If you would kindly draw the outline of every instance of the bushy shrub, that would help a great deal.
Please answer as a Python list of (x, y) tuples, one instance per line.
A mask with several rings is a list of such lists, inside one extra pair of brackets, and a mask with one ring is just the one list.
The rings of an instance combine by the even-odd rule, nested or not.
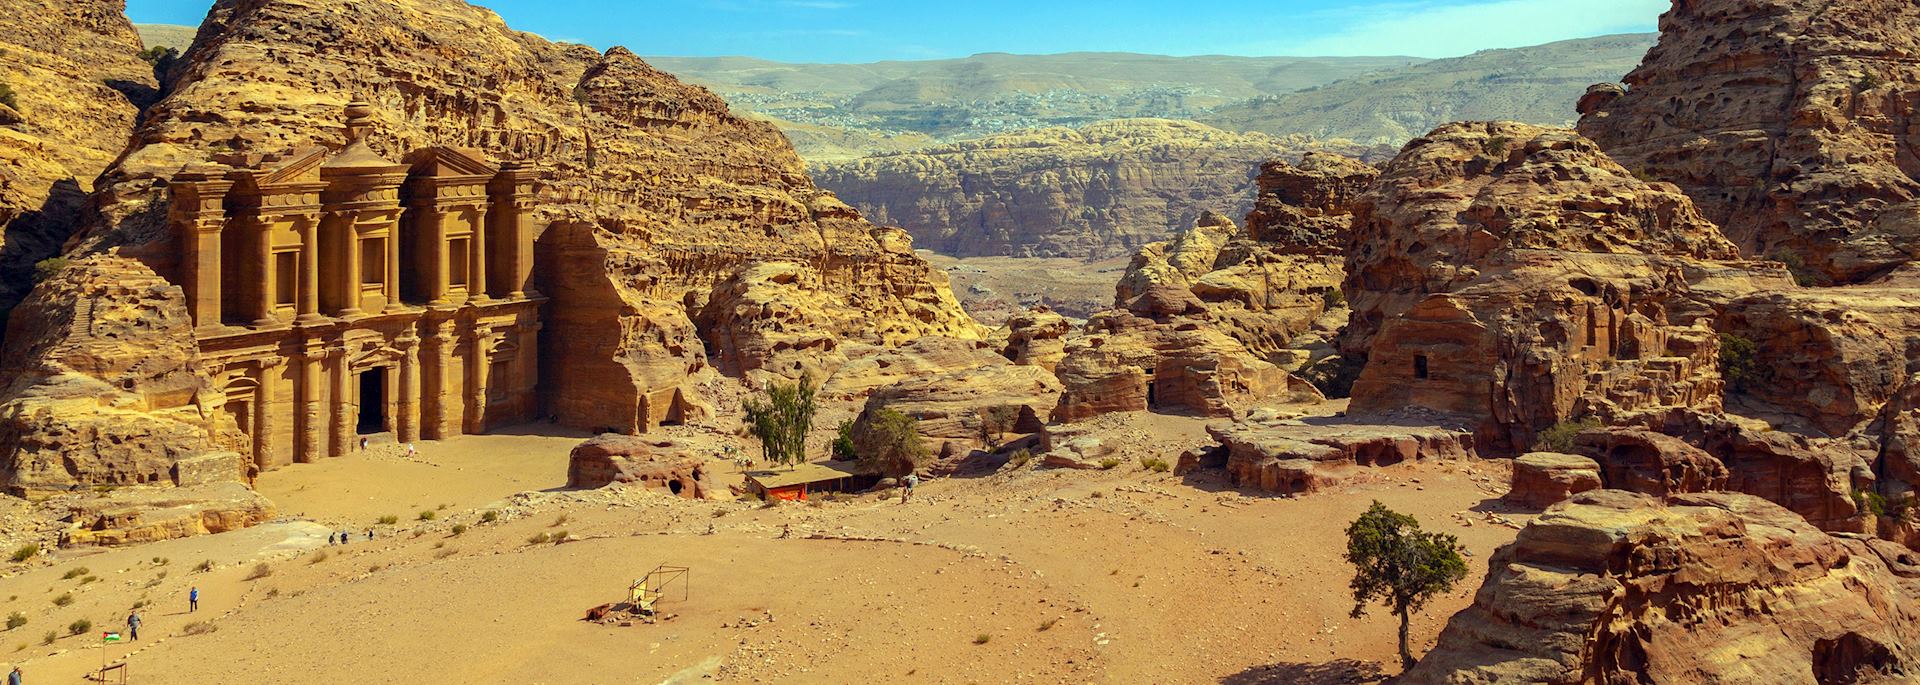
[(1759, 368), (1756, 359), (1757, 346), (1753, 340), (1734, 333), (1724, 333), (1720, 336), (1719, 369), (1729, 389), (1742, 392), (1752, 384), (1760, 380)]
[(1148, 470), (1159, 473), (1163, 473), (1169, 471), (1171, 466), (1165, 459), (1158, 457), (1141, 457), (1140, 462), (1142, 468)]
[(1015, 467), (1020, 467), (1025, 465), (1032, 459), (1033, 455), (1031, 451), (1026, 449), (1020, 449), (1013, 452), (1009, 457), (1008, 463)]
[(63, 593), (50, 600), (56, 606), (64, 607), (70, 605), (75, 601), (71, 593)]
[(743, 405), (747, 431), (761, 443), (765, 459), (775, 465), (802, 463), (806, 460), (805, 441), (817, 409), (815, 384), (810, 377), (793, 384), (772, 383), (767, 390), (766, 399), (750, 398)]
[(417, 517), (419, 521), (431, 521), (437, 518), (436, 512), (432, 510), (423, 510), (418, 513)]
[(7, 630), (11, 631), (20, 628), (28, 623), (28, 618), (23, 612), (15, 611), (8, 615), (5, 625)]
[(262, 579), (272, 575), (272, 570), (267, 563), (257, 563), (243, 580), (250, 581)]
[(847, 461), (857, 461), (858, 455), (852, 436), (854, 421), (850, 419), (840, 421), (836, 429), (836, 436), (831, 447), (833, 459)]
[(1327, 290), (1322, 293), (1323, 304), (1325, 309), (1332, 310), (1343, 308), (1347, 306), (1347, 300), (1342, 290), (1336, 287)]
[(10, 85), (0, 81), (0, 103), (12, 109), (18, 110), (19, 106), (16, 93)]
[(64, 580), (76, 578), (84, 576), (90, 573), (90, 570), (86, 567), (76, 567), (67, 571), (62, 575), (62, 579)]
[(393, 515), (383, 515), (377, 519), (377, 523), (384, 525), (396, 525), (399, 519), (397, 515)]
[(55, 276), (69, 264), (69, 260), (63, 257), (52, 257), (35, 262), (34, 273), (34, 283), (43, 282)]
[(93, 625), (89, 619), (79, 619), (69, 624), (68, 629), (70, 635), (80, 635), (86, 633), (92, 629)]
[(39, 545), (35, 543), (27, 543), (15, 549), (10, 556), (11, 560), (16, 563), (22, 563), (38, 555), (40, 551)]
[(1600, 422), (1596, 419), (1586, 419), (1562, 421), (1538, 433), (1535, 438), (1531, 451), (1542, 452), (1571, 453), (1575, 446), (1575, 437), (1585, 431), (1600, 427)]
[(496, 522), (499, 518), (499, 512), (494, 510), (490, 510), (483, 513), (480, 518), (480, 522), (484, 524), (488, 524)]
[(1110, 470), (1117, 467), (1122, 463), (1120, 459), (1116, 457), (1107, 457), (1102, 459), (1098, 463), (1100, 468), (1104, 470)]

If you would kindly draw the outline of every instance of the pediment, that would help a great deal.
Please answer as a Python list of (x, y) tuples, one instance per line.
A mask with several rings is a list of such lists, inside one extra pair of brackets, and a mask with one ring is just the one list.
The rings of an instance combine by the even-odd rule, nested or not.
[(408, 155), (406, 160), (415, 175), (434, 177), (459, 176), (492, 176), (498, 172), (498, 168), (487, 160), (485, 153), (477, 149), (438, 146), (419, 149)]

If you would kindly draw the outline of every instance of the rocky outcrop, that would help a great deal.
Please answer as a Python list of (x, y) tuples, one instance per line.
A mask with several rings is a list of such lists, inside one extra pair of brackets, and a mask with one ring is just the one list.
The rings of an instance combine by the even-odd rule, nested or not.
[(1224, 216), (1207, 214), (1171, 241), (1146, 245), (1135, 256), (1116, 287), (1116, 302), (1123, 307), (1155, 288), (1185, 289), (1203, 303), (1192, 319), (1235, 338), (1252, 351), (1293, 371), (1332, 352), (1330, 346), (1321, 351), (1301, 349), (1330, 337), (1345, 318), (1340, 290), (1347, 229), (1356, 198), (1375, 180), (1379, 170), (1356, 160), (1331, 153), (1311, 152), (1296, 165), (1277, 160), (1263, 165), (1257, 181), (1259, 192), (1244, 231)]
[(1366, 469), (1415, 460), (1468, 458), (1475, 455), (1472, 432), (1448, 425), (1416, 420), (1370, 423), (1350, 421), (1266, 419), (1211, 426), (1207, 430), (1227, 452), (1226, 467), (1230, 482), (1279, 494), (1299, 494), (1320, 490), (1366, 474)]
[(876, 357), (875, 373), (859, 373), (861, 365), (850, 365), (825, 386), (830, 395), (853, 395), (849, 389), (881, 378), (893, 381), (870, 391), (858, 422), (867, 422), (880, 408), (896, 411), (916, 420), (917, 431), (932, 456), (948, 465), (978, 449), (995, 449), (1007, 434), (1031, 434), (1039, 431), (1061, 396), (1061, 383), (1050, 370), (1035, 365), (1015, 364), (988, 348), (967, 342), (926, 339)]
[(1712, 455), (1677, 438), (1651, 431), (1620, 428), (1604, 428), (1583, 432), (1576, 437), (1575, 443), (1579, 452), (1593, 458), (1599, 464), (1603, 483), (1607, 488), (1660, 496), (1673, 494), (1718, 491), (1726, 489), (1729, 474), (1726, 465)]
[(61, 544), (113, 546), (213, 534), (242, 529), (272, 520), (278, 511), (271, 501), (241, 483), (225, 482), (175, 488), (136, 487), (116, 489), (100, 495), (82, 497), (64, 506), (72, 525), (62, 533)]
[(704, 459), (669, 440), (651, 440), (640, 437), (616, 434), (603, 434), (580, 444), (570, 452), (566, 487), (571, 488), (601, 488), (616, 483), (690, 499), (715, 499), (724, 491), (704, 464)]
[(1059, 314), (1043, 310), (1030, 310), (1010, 317), (1005, 326), (1006, 341), (1001, 353), (1014, 363), (1038, 366), (1053, 372), (1065, 355), (1066, 340), (1072, 329), (1072, 324)]
[(1247, 210), (1256, 168), (1265, 160), (1297, 156), (1312, 143), (1304, 139), (1230, 133), (1192, 122), (1142, 119), (1099, 122), (1079, 129), (1049, 128), (952, 143), (916, 152), (877, 155), (855, 161), (815, 164), (814, 178), (878, 222), (904, 226), (922, 247), (950, 255), (1104, 258), (1127, 254), (1148, 243), (1165, 239), (1207, 210), (1241, 215)]
[(1857, 283), (1871, 280), (1920, 255), (1920, 190), (1911, 153), (1916, 123), (1912, 91), (1920, 76), (1909, 55), (1920, 48), (1920, 7), (1896, 1), (1821, 2), (1814, 0), (1703, 0), (1677, 4), (1662, 17), (1660, 42), (1625, 80), (1627, 89), (1597, 87), (1582, 100), (1580, 129), (1636, 174), (1677, 183), (1749, 255), (1788, 261), (1810, 283)]
[(1785, 509), (1747, 495), (1691, 494), (1662, 499), (1604, 489), (1581, 494), (1541, 516), (1489, 560), (1489, 572), (1472, 605), (1450, 619), (1433, 650), (1397, 681), (1410, 685), (1759, 682), (1804, 684), (1895, 682), (1920, 667), (1913, 646), (1920, 643), (1920, 569), (1909, 550), (1881, 541), (1828, 535)]
[(1509, 492), (1504, 496), (1505, 500), (1525, 507), (1544, 508), (1559, 503), (1578, 493), (1603, 488), (1600, 465), (1592, 459), (1583, 456), (1545, 452), (1524, 454), (1513, 461)]
[(799, 159), (772, 126), (736, 116), (714, 94), (657, 71), (622, 47), (598, 52), (511, 30), (493, 13), (455, 0), (412, 0), (380, 3), (220, 2), (214, 6), (168, 97), (144, 118), (134, 150), (108, 174), (101, 219), (72, 243), (80, 253), (118, 247), (173, 279), (179, 246), (164, 224), (165, 182), (184, 164), (342, 141), (338, 109), (358, 92), (371, 100), (369, 148), (390, 158), (433, 144), (476, 149), (494, 160), (532, 162), (548, 168), (534, 211), (545, 229), (536, 251), (536, 286), (548, 292), (539, 389), (562, 424), (628, 432), (697, 417), (706, 401), (689, 378), (708, 367), (779, 375), (822, 374), (836, 359), (814, 362), (824, 339), (885, 347), (931, 334), (976, 339), (985, 332), (962, 312), (942, 277), (913, 255), (904, 234), (875, 227), (809, 180)]
[(36, 262), (54, 256), (78, 224), (87, 193), (92, 191), (96, 177), (112, 163), (127, 143), (141, 106), (150, 102), (158, 90), (151, 66), (137, 57), (142, 48), (139, 37), (122, 12), (125, 0), (50, 0), (42, 3), (13, 0), (0, 4), (0, 85), (12, 94), (10, 102), (0, 102), (0, 325), (7, 310), (27, 294)]
[(1203, 311), (1202, 305), (1186, 290), (1162, 287), (1136, 298), (1132, 309), (1098, 313), (1085, 327), (1085, 337), (1072, 340), (1055, 371), (1065, 388), (1052, 415), (1054, 421), (1075, 422), (1105, 413), (1156, 409), (1213, 417), (1231, 417), (1263, 404), (1318, 401), (1325, 398), (1309, 384), (1247, 350), (1245, 346), (1212, 327), (1197, 324), (1181, 317)]
[(1827, 436), (1842, 436), (1874, 418), (1877, 410), (1893, 396), (1907, 373), (1920, 369), (1920, 289), (1913, 282), (1842, 287), (1772, 290), (1748, 293), (1716, 306), (1723, 312), (1718, 328), (1751, 344), (1750, 361), (1735, 390), (1802, 419)]
[(131, 259), (97, 254), (75, 261), (33, 291), (9, 323), (8, 351), (0, 360), (0, 378), (6, 381), (0, 405), (0, 488), (21, 496), (105, 486), (136, 485), (192, 485), (245, 479), (250, 465), (240, 454), (245, 444), (222, 444), (238, 433), (200, 364), (182, 291)]
[(1345, 291), (1354, 311), (1341, 340), (1342, 354), (1367, 361), (1353, 388), (1352, 410), (1364, 414), (1413, 405), (1475, 417), (1483, 446), (1516, 453), (1532, 443), (1532, 433), (1578, 415), (1616, 413), (1666, 405), (1717, 410), (1722, 397), (1717, 338), (1707, 309), (1689, 297), (1694, 284), (1733, 268), (1712, 263), (1736, 257), (1734, 247), (1673, 186), (1640, 181), (1574, 132), (1510, 123), (1467, 123), (1445, 126), (1410, 144), (1359, 202), (1349, 246)]

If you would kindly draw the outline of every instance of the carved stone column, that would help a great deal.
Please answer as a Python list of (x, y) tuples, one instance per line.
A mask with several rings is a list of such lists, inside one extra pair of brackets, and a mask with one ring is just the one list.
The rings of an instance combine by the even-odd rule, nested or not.
[(452, 321), (431, 319), (422, 322), (427, 331), (423, 346), (424, 357), (422, 361), (424, 388), (421, 394), (422, 408), (422, 437), (431, 440), (443, 439), (457, 433), (451, 421), (449, 377), (456, 339), (452, 333)]
[(332, 402), (328, 408), (331, 428), (329, 444), (330, 456), (343, 456), (350, 453), (357, 415), (358, 398), (350, 376), (350, 361), (347, 347), (342, 343), (327, 348), (330, 366)]
[(489, 184), (491, 206), (490, 229), (497, 237), (497, 244), (506, 254), (495, 256), (495, 260), (505, 265), (504, 271), (506, 282), (494, 284), (495, 290), (506, 292), (507, 297), (517, 299), (537, 295), (531, 280), (533, 264), (533, 211), (538, 170), (525, 162), (506, 162), (501, 164), (501, 170)]
[(470, 335), (469, 350), (466, 360), (466, 369), (469, 380), (466, 394), (467, 408), (464, 433), (479, 434), (486, 432), (492, 346), (498, 337), (488, 330), (476, 328)]
[(339, 315), (343, 317), (362, 315), (361, 299), (362, 299), (360, 239), (356, 218), (353, 213), (346, 213), (339, 230), (339, 257), (341, 264), (333, 275), (339, 279), (340, 301), (342, 305)]
[[(324, 320), (319, 314), (320, 296), (318, 288), (320, 252), (318, 237), (319, 217), (311, 217), (301, 221), (299, 225), (301, 240), (300, 249), (296, 323), (312, 323)], [(273, 304), (269, 302), (269, 312)], [(271, 256), (269, 247), (269, 261)], [(271, 287), (264, 288), (270, 291)]]
[(396, 225), (384, 242), (387, 252), (385, 261), (386, 267), (384, 290), (386, 303), (385, 308), (388, 312), (396, 311), (404, 307), (401, 298), (400, 275), (400, 249), (401, 233)]
[(263, 471), (281, 465), (273, 446), (277, 422), (272, 406), (280, 380), (280, 369), (285, 363), (285, 359), (278, 357), (271, 357), (260, 360), (255, 395), (254, 437), (254, 464)]
[(396, 392), (397, 400), (394, 420), (397, 439), (403, 443), (409, 443), (419, 439), (420, 404), (421, 390), (420, 386), (419, 351), (420, 338), (410, 334), (396, 339), (395, 344), (403, 353), (399, 366)]
[(180, 268), (190, 313), (196, 325), (203, 330), (218, 329), (222, 323), (222, 231), (225, 225), (224, 199), (234, 182), (223, 179), (223, 170), (215, 168), (192, 168), (175, 175), (170, 185), (172, 191), (171, 220), (181, 238), (183, 257)]
[(324, 342), (317, 339), (307, 339), (304, 343), (301, 355), (297, 361), (299, 365), (295, 390), (298, 409), (295, 417), (296, 449), (295, 460), (304, 463), (316, 462), (325, 455), (327, 424), (325, 408), (324, 374), (327, 355)]

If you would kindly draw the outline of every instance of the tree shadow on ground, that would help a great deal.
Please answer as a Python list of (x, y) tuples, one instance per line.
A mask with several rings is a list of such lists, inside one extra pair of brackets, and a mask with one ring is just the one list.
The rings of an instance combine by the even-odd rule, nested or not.
[(1351, 685), (1380, 683), (1386, 680), (1386, 676), (1380, 664), (1350, 659), (1341, 659), (1322, 663), (1292, 662), (1255, 666), (1224, 678), (1220, 681), (1221, 685)]

